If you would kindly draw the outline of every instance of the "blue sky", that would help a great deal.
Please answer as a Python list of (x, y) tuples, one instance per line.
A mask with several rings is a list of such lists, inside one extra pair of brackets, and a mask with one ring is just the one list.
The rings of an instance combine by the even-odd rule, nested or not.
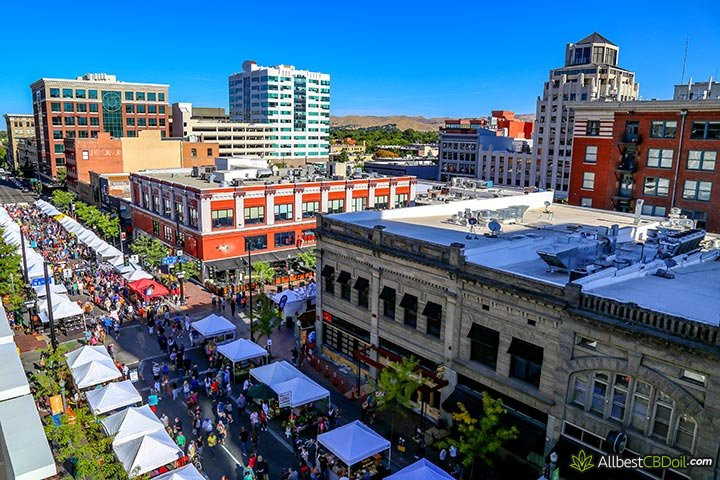
[(73, 78), (86, 72), (115, 73), (120, 80), (170, 83), (170, 101), (188, 101), (200, 106), (227, 106), (227, 75), (240, 69), (244, 59), (255, 59), (260, 65), (288, 64), (332, 74), (332, 114), (400, 114), (434, 116), (484, 116), (492, 109), (508, 109), (532, 114), (549, 69), (562, 65), (565, 45), (597, 31), (620, 46), (620, 66), (636, 71), (642, 98), (670, 98), (673, 84), (680, 82), (685, 39), (690, 39), (686, 76), (703, 81), (720, 69), (720, 2), (694, 3), (692, 9), (667, 1), (604, 4), (591, 11), (585, 7), (591, 3), (535, 2), (307, 2), (303, 1), (167, 2), (56, 2), (11, 0), (4, 7), (2, 59), (0, 63), (0, 113), (31, 112), (29, 83), (43, 76)]

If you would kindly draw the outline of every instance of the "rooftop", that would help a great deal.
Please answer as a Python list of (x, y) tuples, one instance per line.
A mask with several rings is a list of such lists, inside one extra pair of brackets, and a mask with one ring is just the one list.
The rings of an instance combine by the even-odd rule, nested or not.
[(662, 219), (558, 204), (545, 204), (552, 201), (552, 192), (538, 192), (522, 195), (479, 199), (376, 212), (360, 212), (331, 215), (330, 219), (370, 228), (381, 225), (384, 232), (440, 245), (462, 244), (465, 262), (499, 270), (560, 287), (572, 282), (581, 286), (584, 292), (635, 304), (705, 323), (720, 324), (720, 265), (718, 248), (702, 248), (705, 231), (688, 229), (687, 222), (681, 218)]

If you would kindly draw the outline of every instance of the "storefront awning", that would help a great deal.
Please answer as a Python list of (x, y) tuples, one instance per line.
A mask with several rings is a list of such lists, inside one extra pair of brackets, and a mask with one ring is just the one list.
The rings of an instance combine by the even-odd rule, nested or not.
[(358, 277), (355, 283), (353, 288), (360, 291), (363, 291), (369, 288), (369, 280), (365, 278), (361, 277)]
[(439, 318), (441, 315), (442, 308), (440, 304), (428, 301), (424, 309), (422, 315), (433, 318)]
[(337, 282), (343, 284), (347, 284), (350, 280), (352, 275), (348, 272), (343, 270), (343, 272), (342, 270), (338, 276), (337, 281)]
[(334, 269), (332, 266), (326, 265), (322, 268), (321, 275), (324, 277), (330, 277), (334, 275)]
[(416, 296), (409, 294), (404, 294), (404, 295), (400, 303), (400, 307), (407, 309), (417, 309), (418, 302), (418, 298)]
[(379, 298), (383, 300), (393, 300), (395, 297), (395, 290), (389, 287), (385, 286), (381, 292)]

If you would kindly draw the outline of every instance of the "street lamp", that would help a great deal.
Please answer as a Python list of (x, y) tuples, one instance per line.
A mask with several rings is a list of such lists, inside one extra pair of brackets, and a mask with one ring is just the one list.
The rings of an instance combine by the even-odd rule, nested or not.
[(44, 271), (45, 287), (47, 300), (47, 313), (50, 327), (51, 341), (51, 345), (53, 352), (57, 349), (57, 342), (54, 319), (52, 307), (51, 295), (50, 286), (50, 280), (48, 272), (48, 262), (43, 262)]
[(63, 412), (64, 413), (67, 411), (65, 393), (65, 389), (66, 383), (64, 379), (60, 379), (58, 383), (60, 390), (62, 402)]
[(249, 284), (248, 282), (249, 299), (248, 299), (250, 310), (250, 341), (254, 341), (253, 324), (252, 286), (252, 272), (251, 245), (247, 237), (245, 237), (245, 247), (247, 251), (248, 257), (247, 263), (248, 265), (248, 272)]
[(22, 230), (20, 235), (21, 237), (22, 254), (23, 266), (24, 270), (23, 271), (23, 278), (25, 279), (25, 283), (28, 284), (29, 282), (29, 275), (28, 271), (26, 254), (25, 239)]
[(185, 297), (184, 290), (184, 284), (185, 272), (183, 271), (179, 271), (176, 275), (179, 281), (180, 287), (180, 305), (184, 304)]

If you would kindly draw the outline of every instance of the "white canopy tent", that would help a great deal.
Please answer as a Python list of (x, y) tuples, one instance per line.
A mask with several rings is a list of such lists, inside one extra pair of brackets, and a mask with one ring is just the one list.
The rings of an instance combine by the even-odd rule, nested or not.
[[(67, 231), (71, 233), (78, 234), (88, 230), (76, 221), (69, 217), (64, 217), (59, 221)], [(65, 222), (62, 221), (65, 220)]]
[(126, 442), (114, 445), (113, 449), (118, 459), (123, 466), (125, 470), (131, 478), (148, 472), (182, 458), (183, 453), (164, 429), (161, 429), (138, 438), (133, 439)]
[(104, 346), (91, 346), (87, 345), (67, 353), (66, 356), (66, 362), (69, 368), (76, 368), (92, 361), (112, 361), (112, 359)]
[(267, 350), (255, 343), (246, 339), (240, 338), (229, 343), (218, 346), (217, 351), (233, 363), (239, 362), (268, 355)]
[(194, 465), (190, 464), (185, 466), (167, 473), (158, 476), (153, 478), (153, 480), (207, 480), (197, 469)]
[(143, 401), (142, 397), (132, 384), (130, 380), (119, 382), (113, 382), (99, 389), (93, 390), (86, 393), (87, 400), (92, 412), (97, 415), (109, 412), (120, 408), (139, 403)]
[(436, 465), (429, 461), (423, 458), (399, 471), (392, 475), (385, 477), (384, 480), (455, 480), (452, 476)]
[(154, 432), (158, 430), (164, 429), (164, 425), (147, 404), (140, 407), (129, 407), (102, 420), (103, 426), (108, 436), (114, 436), (113, 441), (113, 445), (118, 445)]
[(43, 200), (37, 200), (35, 203), (39, 210), (49, 216), (53, 216), (61, 214), (61, 213), (55, 206), (50, 203)]
[[(15, 342), (0, 344), (0, 401), (4, 401), (10, 399), (30, 394), (30, 389), (27, 378), (16, 347)], [(6, 321), (6, 319), (0, 319), (0, 321)]]
[(285, 295), (287, 299), (283, 308), (283, 317), (292, 316), (297, 312), (301, 313), (305, 311), (307, 306), (307, 300), (309, 299), (313, 301), (316, 297), (316, 284), (312, 283), (305, 286), (292, 289), (287, 289), (270, 297), (278, 306)]
[(321, 434), (317, 438), (318, 443), (331, 452), (351, 469), (352, 466), (376, 454), (384, 451), (390, 449), (390, 442), (381, 436), (361, 422), (357, 420), (350, 423)]
[(290, 393), (290, 407), (294, 408), (330, 397), (330, 392), (303, 375), (304, 376), (295, 378), (282, 382), (270, 385), (268, 386), (279, 395), (286, 393)]
[(141, 269), (133, 270), (123, 274), (123, 276), (128, 283), (131, 282), (144, 279), (153, 279), (153, 276)]
[(289, 362), (283, 360), (281, 361), (277, 361), (270, 364), (255, 368), (250, 370), (250, 375), (258, 381), (272, 387), (272, 385), (290, 380), (296, 378), (304, 376), (299, 370), (292, 366)]
[(44, 266), (41, 258), (40, 260), (34, 259), (34, 263), (31, 263), (31, 259), (32, 257), (28, 255), (26, 257), (28, 269), (27, 267), (28, 279), (45, 278), (45, 273)]
[(206, 317), (191, 324), (191, 327), (201, 335), (204, 339), (219, 337), (223, 336), (226, 340), (234, 338), (236, 330), (236, 326), (224, 317), (215, 314), (211, 314)]
[(4, 240), (7, 244), (16, 245), (14, 246), (21, 245), (21, 235), (19, 231), (12, 230), (6, 228), (3, 237)]
[(123, 376), (111, 360), (99, 361), (101, 360), (95, 360), (70, 370), (72, 376), (78, 389), (83, 389), (114, 380)]
[(84, 243), (90, 248), (94, 250), (101, 248), (105, 245), (106, 245), (104, 241), (100, 238), (94, 235), (91, 235), (93, 236), (86, 238), (88, 239), (82, 243)]
[[(68, 292), (66, 288), (63, 284), (57, 284), (51, 283), (50, 288), (51, 294), (61, 294), (66, 295)], [(37, 297), (46, 297), (46, 287), (47, 286), (43, 285), (33, 287), (33, 288)]]
[[(58, 320), (84, 314), (84, 312), (78, 304), (70, 300), (67, 296), (59, 294), (51, 293), (50, 299), (51, 297), (53, 319)], [(38, 302), (38, 309), (42, 318), (43, 312), (47, 318), (47, 298)]]

